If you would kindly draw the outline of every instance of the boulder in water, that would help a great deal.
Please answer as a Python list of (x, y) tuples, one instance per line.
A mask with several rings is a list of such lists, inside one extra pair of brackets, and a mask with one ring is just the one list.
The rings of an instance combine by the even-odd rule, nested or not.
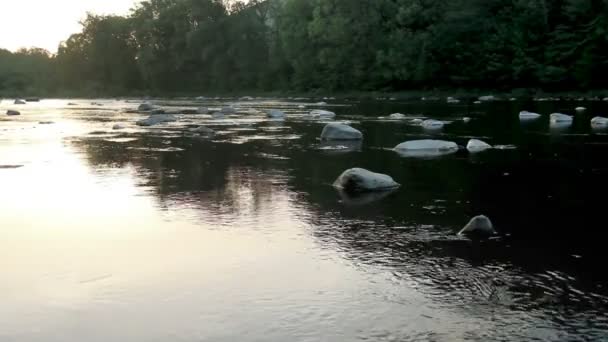
[(321, 140), (359, 140), (363, 139), (363, 134), (358, 130), (346, 124), (340, 123), (328, 123), (324, 128), (321, 134)]
[(484, 151), (492, 148), (492, 146), (483, 141), (476, 139), (470, 139), (467, 145), (467, 150), (472, 153), (476, 153)]
[(527, 111), (521, 111), (519, 114), (520, 121), (521, 120), (534, 120), (540, 118), (541, 116), (540, 114)]
[(335, 113), (330, 111), (324, 110), (312, 110), (310, 113), (311, 116), (317, 118), (333, 118), (337, 115)]
[(125, 126), (121, 124), (116, 124), (111, 128), (114, 130), (120, 130), (125, 128)]
[(460, 100), (457, 99), (453, 97), (448, 97), (446, 100), (447, 103), (450, 104), (456, 104), (460, 103)]
[(316, 105), (320, 106), (324, 106), (328, 104), (325, 102), (317, 102)]
[(417, 118), (416, 119), (412, 119), (410, 122), (411, 124), (416, 125), (421, 125), (424, 121), (424, 120)]
[(608, 118), (602, 117), (593, 117), (595, 118), (591, 119), (591, 126), (594, 127), (608, 127)]
[(394, 114), (390, 114), (389, 117), (390, 119), (401, 120), (406, 118), (407, 117), (403, 114), (399, 113), (392, 113)]
[(267, 116), (270, 118), (275, 119), (281, 119), (285, 118), (286, 114), (283, 111), (275, 109), (272, 109), (267, 112)]
[(21, 105), (26, 104), (26, 101), (25, 101), (21, 99), (16, 99), (14, 102), (15, 105)]
[(143, 103), (138, 106), (138, 111), (147, 112), (145, 111), (150, 111), (154, 110), (154, 106), (148, 103)]
[(575, 110), (577, 113), (582, 113), (586, 111), (586, 108), (584, 107), (576, 107)]
[(26, 98), (25, 101), (28, 102), (40, 102), (40, 98), (32, 97), (30, 98)]
[(571, 116), (559, 113), (552, 113), (550, 117), (550, 122), (553, 123), (572, 123), (573, 119), (573, 117)]
[(408, 141), (395, 146), (394, 151), (405, 157), (434, 157), (454, 153), (458, 151), (458, 146), (456, 143), (448, 141), (427, 139), (419, 140)]
[(488, 95), (486, 96), (482, 96), (478, 98), (479, 101), (486, 102), (496, 101), (498, 99), (494, 96), (492, 95)]
[(487, 216), (481, 215), (475, 217), (471, 219), (467, 225), (458, 233), (458, 235), (465, 236), (489, 237), (497, 234), (490, 219)]
[(428, 129), (440, 129), (444, 127), (445, 123), (442, 121), (430, 119), (426, 120), (424, 120), (421, 125), (423, 128)]
[(18, 111), (14, 110), (7, 110), (6, 115), (11, 116), (17, 116), (22, 114)]
[(388, 191), (399, 187), (400, 185), (389, 176), (384, 174), (376, 173), (360, 168), (352, 168), (342, 173), (333, 184), (335, 188), (348, 192)]
[(304, 105), (298, 105), (298, 109), (304, 109), (307, 107)]
[(472, 119), (469, 117), (463, 117), (462, 120), (464, 123), (468, 123), (471, 122)]
[(481, 104), (483, 102), (479, 101), (474, 101), (473, 103), (477, 105)]
[(161, 114), (157, 115), (153, 115), (145, 119), (137, 121), (136, 124), (139, 126), (152, 126), (164, 123), (177, 121), (177, 120), (173, 115), (167, 114)]

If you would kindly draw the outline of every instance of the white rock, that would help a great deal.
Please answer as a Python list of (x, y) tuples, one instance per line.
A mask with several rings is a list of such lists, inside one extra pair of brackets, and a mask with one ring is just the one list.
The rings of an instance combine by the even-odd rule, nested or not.
[(251, 115), (255, 115), (260, 113), (257, 109), (251, 108), (249, 109), (248, 109), (247, 113)]
[(497, 100), (497, 98), (496, 97), (492, 95), (487, 95), (489, 96), (482, 96), (478, 98), (478, 100), (484, 102), (488, 102)]
[(571, 116), (559, 113), (552, 113), (550, 117), (550, 122), (553, 123), (570, 123), (573, 121), (573, 117)]
[(462, 120), (464, 123), (468, 123), (471, 122), (472, 119), (469, 117), (463, 117)]
[(603, 98), (603, 101), (608, 101), (608, 97), (604, 97), (606, 98)]
[(14, 110), (7, 110), (6, 115), (11, 116), (17, 116), (22, 114), (18, 111)]
[(458, 151), (458, 145), (454, 142), (439, 140), (424, 139), (422, 140), (417, 140), (409, 141), (399, 144), (393, 150), (403, 156), (410, 157), (428, 157), (439, 156), (454, 153)]
[(298, 105), (298, 108), (300, 109), (304, 109), (307, 107), (304, 105)]
[(486, 236), (484, 237), (495, 235), (497, 231), (495, 231), (492, 223), (489, 218), (483, 215), (472, 218), (468, 224), (457, 234), (462, 236), (465, 235)]
[(321, 134), (321, 140), (359, 140), (363, 139), (363, 134), (358, 130), (346, 124), (340, 123), (328, 123), (324, 128)]
[(201, 107), (197, 108), (197, 113), (200, 114), (207, 114), (209, 113), (209, 109), (206, 107)]
[(190, 129), (191, 132), (206, 135), (211, 135), (215, 133), (215, 131), (205, 126), (201, 126), (194, 128)]
[(114, 130), (120, 130), (125, 128), (126, 127), (120, 124), (116, 124), (111, 128)]
[(155, 107), (148, 103), (143, 103), (138, 106), (138, 111), (151, 111), (155, 109)]
[(234, 107), (230, 106), (224, 106), (226, 107), (222, 107), (220, 111), (224, 114), (234, 114), (236, 113), (236, 109)]
[(389, 115), (389, 118), (392, 119), (399, 120), (404, 119), (407, 117), (403, 114), (399, 113), (394, 113)]
[(483, 102), (479, 101), (474, 101), (473, 103), (477, 105), (481, 104)]
[(448, 97), (446, 100), (447, 103), (450, 104), (456, 104), (460, 103), (460, 100), (457, 99), (452, 97)]
[(584, 107), (576, 107), (575, 110), (577, 113), (582, 113), (586, 111), (586, 108)]
[(157, 115), (153, 115), (145, 119), (137, 121), (136, 124), (139, 126), (151, 126), (164, 123), (177, 121), (176, 117), (172, 115), (168, 114), (161, 114)]
[(285, 118), (286, 114), (283, 111), (275, 109), (272, 109), (267, 112), (267, 116), (270, 118), (275, 119), (281, 119)]
[(518, 99), (513, 97), (508, 100), (513, 102), (514, 101), (518, 101), (516, 100)]
[(14, 102), (14, 104), (19, 105), (26, 104), (26, 101), (25, 101), (21, 99), (16, 99)]
[(608, 118), (602, 117), (593, 117), (595, 118), (591, 119), (591, 126), (594, 127), (603, 127), (608, 126)]
[(421, 125), (424, 121), (424, 120), (417, 118), (416, 119), (412, 119), (410, 122), (411, 124), (416, 125)]
[(424, 120), (421, 125), (423, 128), (428, 129), (440, 129), (444, 127), (444, 122), (438, 120), (428, 119), (429, 120)]
[(397, 183), (389, 176), (384, 174), (376, 173), (360, 168), (352, 168), (342, 173), (333, 184), (336, 188), (346, 191), (353, 192), (380, 191), (384, 191), (394, 189), (401, 185)]
[(521, 111), (519, 114), (520, 121), (521, 120), (534, 120), (540, 118), (541, 116), (540, 114), (527, 111)]
[(320, 110), (316, 109), (318, 110), (312, 110), (310, 113), (310, 115), (316, 118), (333, 118), (337, 115), (335, 113), (330, 111), (324, 110)]
[(316, 105), (321, 106), (327, 105), (327, 103), (325, 102), (317, 102)]
[(492, 148), (492, 146), (483, 141), (476, 139), (470, 139), (467, 145), (467, 150), (472, 153), (476, 153), (484, 151)]

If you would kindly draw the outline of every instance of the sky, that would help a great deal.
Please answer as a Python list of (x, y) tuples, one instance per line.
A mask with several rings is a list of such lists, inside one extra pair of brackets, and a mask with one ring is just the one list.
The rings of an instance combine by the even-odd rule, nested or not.
[(40, 47), (55, 53), (61, 41), (65, 40), (72, 34), (80, 31), (79, 21), (85, 17), (87, 12), (93, 12), (99, 14), (127, 14), (138, 0), (0, 0), (0, 48), (14, 51), (22, 47)]

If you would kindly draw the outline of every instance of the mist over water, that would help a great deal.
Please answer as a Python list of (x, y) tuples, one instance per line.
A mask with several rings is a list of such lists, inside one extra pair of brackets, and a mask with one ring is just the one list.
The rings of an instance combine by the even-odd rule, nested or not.
[[(608, 282), (604, 274), (603, 197), (606, 191), (608, 132), (589, 128), (590, 118), (607, 112), (605, 102), (498, 102), (475, 105), (428, 102), (334, 100), (326, 106), (313, 105), (322, 99), (294, 101), (285, 99), (169, 101), (155, 103), (168, 109), (218, 108), (228, 103), (242, 109), (219, 120), (207, 115), (177, 115), (179, 121), (146, 128), (133, 124), (145, 115), (125, 113), (142, 102), (68, 99), (26, 104), (18, 117), (0, 116), (0, 267), (3, 271), (0, 286), (0, 340), (5, 341), (333, 341), (494, 341), (583, 341), (608, 339)], [(341, 196), (330, 184), (345, 170), (356, 166), (391, 175), (403, 187), (391, 193), (355, 198)], [(503, 147), (472, 155), (463, 149), (451, 155), (431, 157), (403, 157), (389, 149), (404, 141), (425, 138), (451, 140), (464, 147), (472, 137)], [(306, 113), (317, 108), (332, 110), (364, 134), (363, 144), (322, 144), (318, 139), (326, 120), (312, 120)], [(473, 215), (489, 215), (501, 237), (487, 241), (472, 241), (455, 235)], [(427, 131), (409, 121), (421, 117), (449, 121), (443, 130)], [(576, 115), (572, 126), (559, 128), (549, 126), (549, 114), (555, 112)], [(269, 120), (262, 113), (248, 114), (248, 109), (281, 109), (287, 113), (286, 121)], [(523, 109), (543, 114), (538, 121), (520, 122), (517, 114)], [(202, 124), (217, 131), (213, 137), (196, 136), (189, 130)], [(0, 105), (1, 113), (16, 107), (6, 99)], [(390, 120), (388, 115), (398, 112), (407, 115), (404, 120)], [(575, 106), (587, 106), (586, 113), (574, 114)], [(125, 130), (112, 130), (115, 123), (124, 124)]]

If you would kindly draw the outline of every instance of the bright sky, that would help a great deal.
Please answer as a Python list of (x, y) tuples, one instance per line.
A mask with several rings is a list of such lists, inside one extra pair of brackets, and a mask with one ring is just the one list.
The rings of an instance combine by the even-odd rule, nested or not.
[(84, 18), (87, 12), (93, 12), (99, 14), (127, 14), (138, 0), (0, 0), (0, 48), (14, 51), (21, 47), (41, 47), (55, 53), (59, 43), (68, 38), (70, 34), (80, 31), (79, 21)]

